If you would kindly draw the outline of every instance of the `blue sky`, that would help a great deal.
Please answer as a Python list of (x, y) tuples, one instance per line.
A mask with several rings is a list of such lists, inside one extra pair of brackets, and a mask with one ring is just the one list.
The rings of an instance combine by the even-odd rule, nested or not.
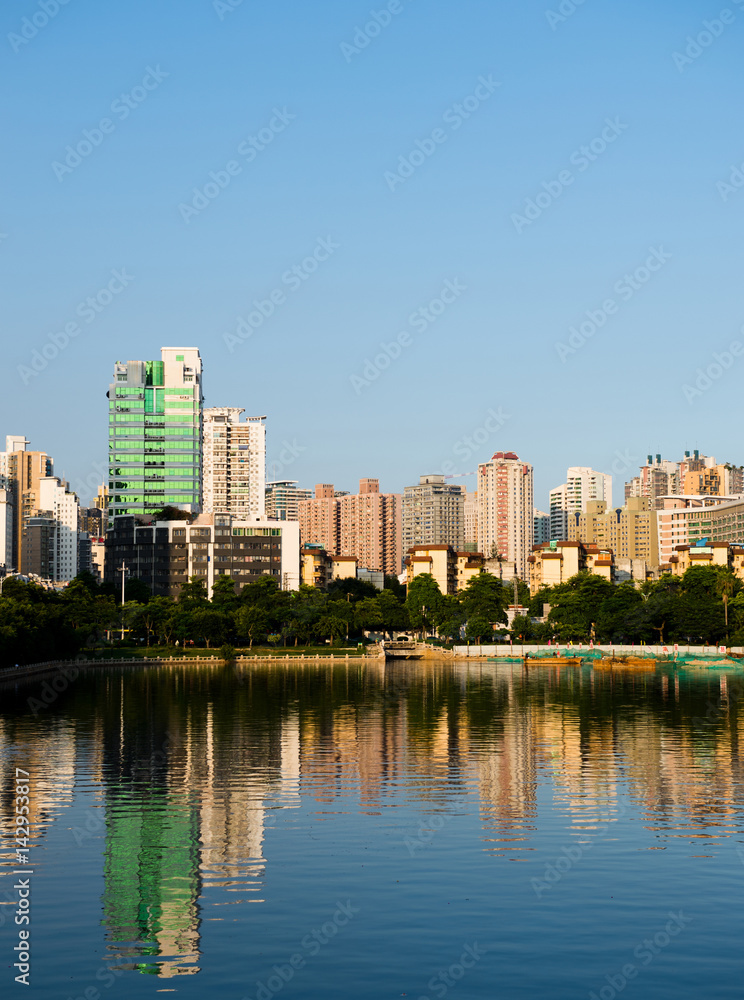
[[(744, 189), (719, 187), (744, 160), (741, 62), (744, 2), (587, 0), (583, 3), (415, 0), (374, 4), (352, 0), (126, 0), (43, 0), (12, 0), (0, 13), (6, 107), (0, 252), (5, 281), (0, 435), (24, 433), (84, 495), (106, 460), (106, 390), (115, 360), (158, 357), (160, 346), (197, 345), (203, 355), (206, 402), (267, 415), (268, 468), (277, 477), (354, 489), (359, 477), (379, 477), (382, 489), (399, 491), (426, 472), (471, 472), (496, 450), (512, 450), (534, 465), (538, 507), (572, 464), (616, 471), (615, 496), (650, 451), (674, 459), (692, 447), (732, 462), (744, 462), (737, 415), (744, 354), (729, 355), (731, 342), (744, 341), (741, 271)], [(234, 336), (241, 317), (255, 328), (243, 341)], [(79, 307), (92, 295), (100, 312)]]

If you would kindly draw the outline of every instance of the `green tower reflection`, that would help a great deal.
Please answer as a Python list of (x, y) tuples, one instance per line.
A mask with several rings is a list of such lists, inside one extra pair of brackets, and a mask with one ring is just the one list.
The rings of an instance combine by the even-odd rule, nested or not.
[(103, 896), (104, 919), (111, 950), (123, 960), (116, 966), (168, 977), (198, 972), (200, 934), (198, 900), (201, 889), (199, 875), (198, 815), (196, 805), (183, 796), (161, 790), (149, 791), (137, 789), (138, 794), (111, 796), (106, 808), (105, 890)]

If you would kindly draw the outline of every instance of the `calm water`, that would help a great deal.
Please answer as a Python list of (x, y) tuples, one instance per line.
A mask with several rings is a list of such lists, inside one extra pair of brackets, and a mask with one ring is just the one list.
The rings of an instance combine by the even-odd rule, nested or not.
[(39, 709), (42, 681), (0, 692), (3, 839), (0, 920), (2, 996), (26, 995), (13, 978), (17, 869), (12, 838), (16, 766), (30, 772), (31, 983), (35, 996), (115, 1000), (173, 992), (183, 997), (258, 998), (566, 998), (741, 998), (744, 867), (743, 673), (661, 669), (652, 675), (604, 674), (566, 669), (450, 663), (430, 665), (266, 666), (241, 674), (231, 668), (85, 671), (49, 706)]

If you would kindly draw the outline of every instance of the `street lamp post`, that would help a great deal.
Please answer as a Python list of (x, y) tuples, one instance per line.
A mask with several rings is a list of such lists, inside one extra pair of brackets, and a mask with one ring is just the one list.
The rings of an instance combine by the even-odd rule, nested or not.
[(126, 565), (123, 561), (122, 564), (117, 570), (117, 572), (121, 572), (121, 605), (122, 609), (121, 628), (121, 641), (123, 644), (124, 638), (124, 615), (125, 593), (125, 585), (126, 575), (128, 571)]

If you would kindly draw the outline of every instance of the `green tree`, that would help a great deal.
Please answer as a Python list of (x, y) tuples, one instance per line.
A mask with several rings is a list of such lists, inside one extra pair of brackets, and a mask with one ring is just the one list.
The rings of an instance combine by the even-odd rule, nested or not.
[(182, 584), (178, 599), (179, 603), (184, 607), (193, 609), (200, 605), (206, 605), (208, 601), (208, 597), (206, 583), (204, 578), (197, 576), (192, 576), (187, 583)]
[(418, 574), (408, 585), (406, 601), (411, 627), (421, 634), (431, 629), (442, 603), (442, 593), (436, 580), (430, 573)]
[(507, 623), (506, 607), (508, 600), (505, 589), (497, 578), (489, 573), (483, 572), (471, 578), (460, 595), (461, 601), (468, 619), (473, 616), (481, 616), (487, 618), (492, 624)]
[(389, 638), (393, 632), (407, 632), (411, 627), (411, 623), (408, 608), (398, 600), (391, 589), (384, 589), (376, 599), (377, 605), (382, 619), (380, 627)]
[(395, 575), (385, 575), (384, 580), (384, 590), (390, 590), (398, 600), (402, 603), (405, 601), (406, 593), (406, 588)]
[(242, 642), (248, 640), (250, 649), (255, 642), (267, 635), (270, 628), (270, 621), (268, 613), (257, 605), (243, 606), (235, 613), (235, 628), (238, 639)]
[(356, 628), (360, 631), (376, 631), (382, 627), (383, 617), (377, 598), (364, 598), (357, 603), (354, 608)]
[(553, 589), (552, 605), (548, 620), (562, 641), (589, 641), (595, 628), (603, 602), (613, 591), (613, 584), (604, 578), (583, 571)]
[(465, 610), (459, 598), (453, 595), (444, 595), (435, 622), (438, 633), (442, 637), (456, 641), (460, 639), (461, 628), (466, 619)]
[(475, 641), (478, 645), (485, 639), (486, 643), (490, 643), (493, 639), (493, 626), (489, 618), (485, 615), (481, 613), (475, 613), (468, 618), (464, 636), (470, 641)]
[(344, 601), (348, 599), (353, 602), (366, 598), (374, 598), (377, 594), (377, 590), (372, 583), (352, 577), (339, 579), (331, 582), (327, 589), (327, 594), (331, 600), (343, 599)]
[(345, 620), (335, 615), (327, 614), (321, 617), (316, 626), (317, 635), (321, 638), (329, 638), (332, 646), (335, 638), (345, 635), (346, 631), (346, 624)]
[(232, 619), (230, 615), (218, 609), (209, 607), (201, 608), (201, 607), (191, 613), (190, 618), (191, 637), (199, 639), (206, 643), (207, 648), (211, 648), (212, 644), (216, 645), (226, 643), (231, 636), (232, 628)]
[(211, 602), (213, 607), (227, 613), (234, 613), (238, 608), (240, 603), (236, 588), (235, 582), (232, 577), (223, 574), (216, 577), (213, 584)]
[(174, 605), (170, 598), (159, 595), (151, 598), (147, 604), (143, 605), (140, 613), (141, 625), (145, 632), (147, 646), (150, 647), (151, 635), (159, 635), (163, 629), (166, 621), (173, 609)]
[(529, 641), (532, 637), (532, 624), (531, 620), (528, 616), (520, 615), (516, 615), (513, 620), (509, 633), (513, 641), (520, 641), (524, 642)]

